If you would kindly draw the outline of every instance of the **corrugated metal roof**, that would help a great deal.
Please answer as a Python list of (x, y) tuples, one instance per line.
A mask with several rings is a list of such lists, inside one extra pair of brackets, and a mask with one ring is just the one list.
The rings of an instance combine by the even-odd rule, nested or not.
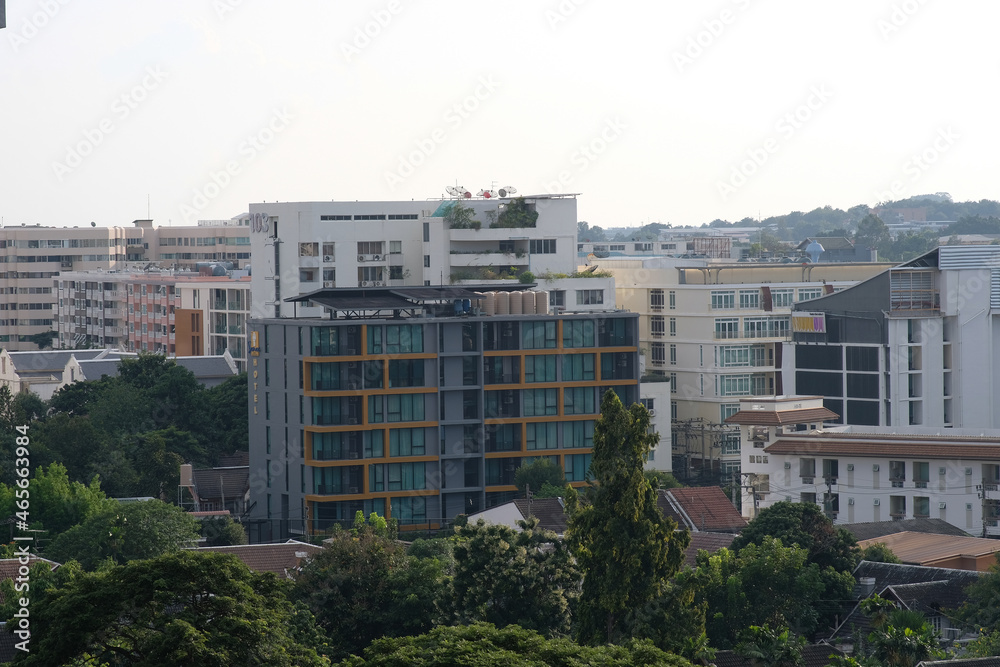
[(932, 565), (943, 560), (960, 556), (976, 557), (1000, 551), (1000, 541), (991, 539), (910, 532), (901, 532), (867, 540), (859, 541), (858, 546), (863, 549), (877, 543), (884, 544), (904, 563), (923, 565)]
[(939, 256), (938, 265), (941, 270), (960, 269), (980, 269), (991, 267), (1000, 266), (1000, 246), (988, 245), (968, 245), (964, 246), (942, 246), (938, 247)]

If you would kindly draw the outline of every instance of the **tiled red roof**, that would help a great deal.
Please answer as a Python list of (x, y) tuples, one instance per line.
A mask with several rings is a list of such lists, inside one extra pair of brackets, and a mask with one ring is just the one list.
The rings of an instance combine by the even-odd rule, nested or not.
[[(3, 580), (15, 578), (18, 574), (20, 563), (19, 559), (15, 558), (9, 559), (0, 559), (0, 580)], [(60, 566), (60, 563), (36, 556), (32, 554), (29, 561), (29, 566), (33, 566), (37, 563), (45, 563), (49, 564), (50, 570), (54, 570)]]
[(720, 487), (688, 487), (682, 488), (660, 490), (658, 494), (658, 505), (664, 514), (677, 520), (680, 527), (686, 527), (696, 531), (721, 532), (738, 533), (747, 523)]
[(293, 540), (284, 543), (202, 547), (195, 550), (232, 554), (237, 557), (252, 570), (259, 572), (272, 572), (281, 577), (288, 576), (289, 572), (298, 569), (305, 558), (312, 556), (323, 549), (318, 546)]
[(777, 426), (788, 424), (815, 423), (836, 419), (840, 416), (826, 408), (808, 408), (778, 411), (750, 410), (740, 410), (726, 419), (725, 424)]
[(737, 535), (730, 533), (692, 532), (689, 546), (685, 552), (684, 565), (696, 566), (696, 557), (699, 550), (703, 550), (713, 553), (723, 548), (728, 548)]

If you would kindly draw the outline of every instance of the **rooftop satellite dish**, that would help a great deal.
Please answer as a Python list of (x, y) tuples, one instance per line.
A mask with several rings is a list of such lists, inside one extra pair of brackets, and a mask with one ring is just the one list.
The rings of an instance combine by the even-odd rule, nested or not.
[(510, 186), (506, 186), (506, 187), (499, 189), (498, 193), (501, 198), (505, 198), (516, 193), (518, 191), (514, 187)]
[(450, 196), (457, 197), (461, 196), (461, 191), (458, 187), (452, 186), (446, 186), (446, 191)]
[(485, 190), (480, 190), (476, 195), (487, 199), (494, 198), (498, 195), (494, 190), (487, 190), (483, 189)]
[(92, 227), (96, 227), (96, 222), (92, 221), (91, 224)]

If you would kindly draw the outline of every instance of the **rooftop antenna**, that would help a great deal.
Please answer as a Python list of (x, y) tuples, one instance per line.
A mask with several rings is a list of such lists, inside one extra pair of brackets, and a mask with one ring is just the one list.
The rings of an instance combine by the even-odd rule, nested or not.
[(150, 218), (150, 196), (151, 195), (147, 194), (147, 220), (151, 219)]

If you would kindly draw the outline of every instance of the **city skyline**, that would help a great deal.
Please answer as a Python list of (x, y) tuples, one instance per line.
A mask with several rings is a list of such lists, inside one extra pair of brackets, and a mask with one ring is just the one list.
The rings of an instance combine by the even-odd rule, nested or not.
[(260, 201), (397, 200), (443, 197), (448, 184), (477, 190), (512, 185), (522, 194), (579, 192), (579, 219), (607, 228), (662, 222), (678, 226), (773, 215), (828, 205), (841, 208), (945, 190), (957, 200), (997, 198), (991, 183), (992, 97), (979, 74), (998, 65), (987, 44), (996, 6), (955, 7), (908, 0), (840, 3), (834, 12), (784, 1), (728, 0), (709, 7), (590, 3), (573, 0), (488, 6), (475, 13), (452, 1), (429, 6), (393, 0), (338, 7), (312, 1), (282, 5), (281, 14), (245, 0), (128, 5), (120, 0), (94, 8), (74, 3), (18, 0), (7, 7), (7, 26), (0, 34), (0, 86), (15, 93), (5, 116), (0, 213), (4, 224), (120, 226), (147, 215), (163, 226), (236, 216)]

